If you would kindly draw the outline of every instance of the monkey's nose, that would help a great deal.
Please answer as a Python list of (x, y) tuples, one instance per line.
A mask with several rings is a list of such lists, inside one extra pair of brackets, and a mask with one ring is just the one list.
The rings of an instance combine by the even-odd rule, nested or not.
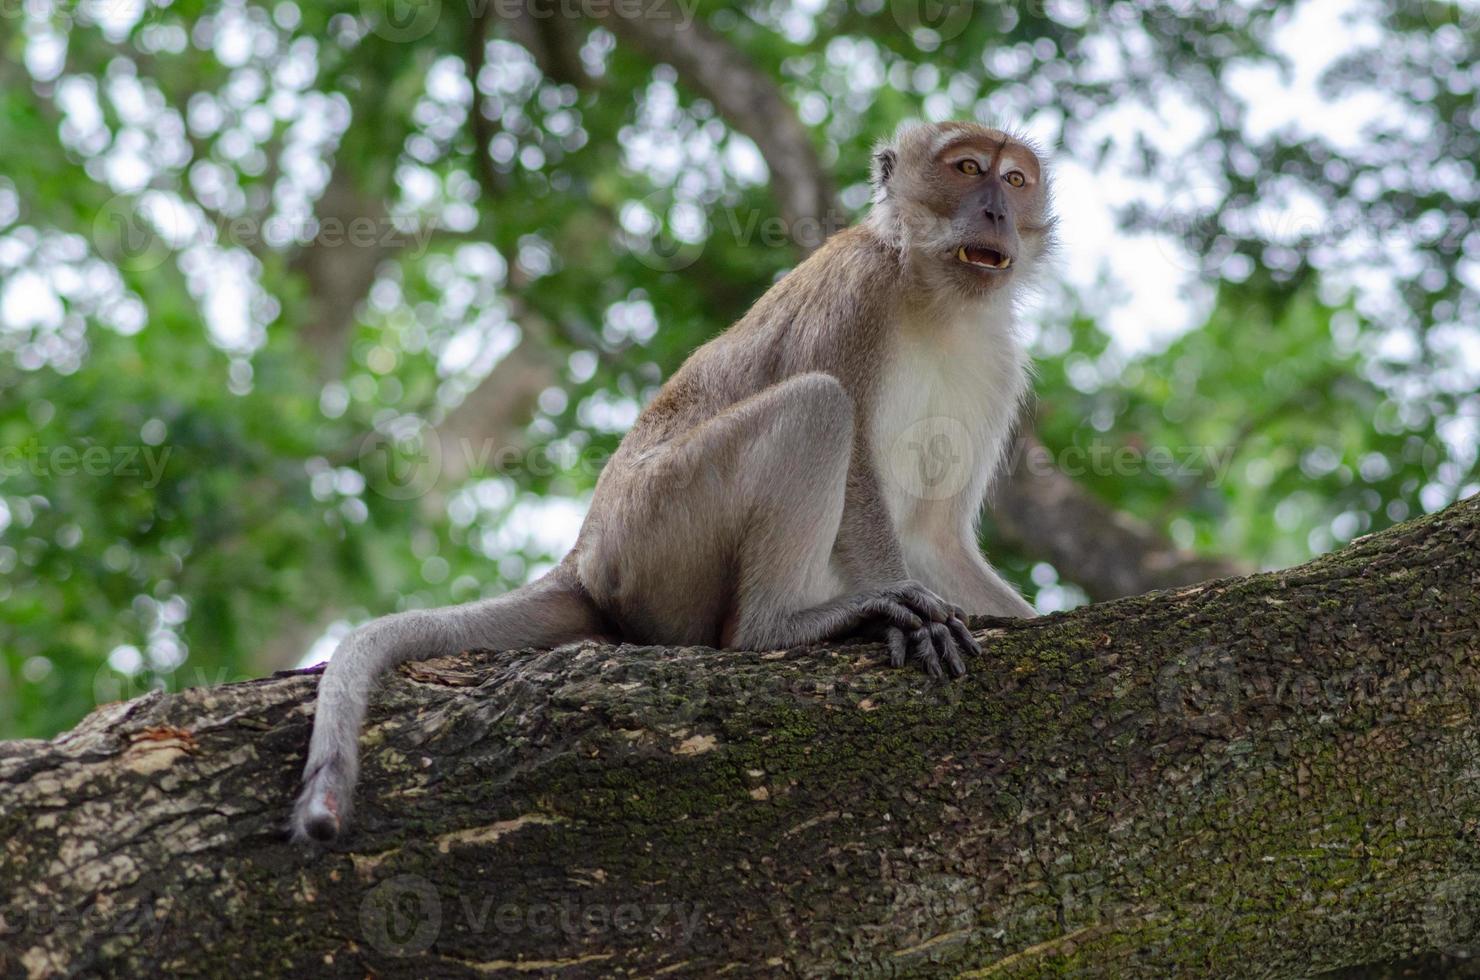
[(981, 213), (990, 226), (999, 229), (1008, 222), (1009, 214), (1008, 203), (1000, 187), (993, 181), (985, 187), (977, 202), (981, 209)]

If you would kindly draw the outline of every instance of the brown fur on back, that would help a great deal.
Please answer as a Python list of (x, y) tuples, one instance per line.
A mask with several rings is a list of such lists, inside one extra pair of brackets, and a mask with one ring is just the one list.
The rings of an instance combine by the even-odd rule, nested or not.
[(870, 379), (869, 373), (878, 361), (883, 328), (899, 302), (900, 255), (865, 225), (840, 231), (800, 265), (781, 279), (734, 326), (696, 350), (641, 414), (612, 463), (643, 453), (689, 430), (737, 402), (797, 373), (820, 370), (836, 376), (857, 402)]

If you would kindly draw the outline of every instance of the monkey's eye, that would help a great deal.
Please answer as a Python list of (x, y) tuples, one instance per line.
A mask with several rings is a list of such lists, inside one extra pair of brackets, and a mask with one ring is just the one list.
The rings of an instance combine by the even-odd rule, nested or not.
[(1019, 171), (1012, 171), (1004, 175), (1004, 180), (1011, 186), (1015, 188), (1022, 187), (1025, 183), (1025, 177), (1023, 173)]
[(956, 164), (957, 169), (969, 176), (977, 176), (981, 174), (981, 169), (979, 165), (976, 161), (969, 159), (965, 159)]

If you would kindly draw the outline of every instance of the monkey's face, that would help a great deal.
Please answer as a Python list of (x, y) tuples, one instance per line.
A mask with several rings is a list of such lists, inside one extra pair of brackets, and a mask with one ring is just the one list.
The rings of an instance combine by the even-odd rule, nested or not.
[(900, 133), (894, 146), (880, 152), (888, 157), (879, 175), (889, 218), (913, 265), (933, 282), (944, 280), (973, 293), (998, 289), (1024, 274), (1046, 250), (1051, 230), (1046, 171), (1030, 146), (1000, 131), (967, 122), (913, 127)]
[(969, 134), (947, 144), (936, 154), (933, 204), (942, 218), (947, 219), (955, 246), (949, 257), (962, 271), (987, 288), (996, 288), (1012, 276), (1016, 262), (1024, 259), (1024, 231), (1031, 231), (1025, 217), (1040, 210), (1042, 172), (1038, 159), (1026, 146), (1001, 134)]

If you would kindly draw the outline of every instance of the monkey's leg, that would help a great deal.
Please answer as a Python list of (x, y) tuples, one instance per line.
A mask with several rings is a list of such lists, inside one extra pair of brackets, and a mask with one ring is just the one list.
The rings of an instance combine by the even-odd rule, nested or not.
[(600, 607), (610, 612), (630, 638), (666, 643), (699, 642), (744, 649), (772, 649), (798, 646), (853, 633), (863, 627), (890, 623), (916, 641), (911, 651), (929, 672), (939, 675), (942, 661), (956, 674), (965, 671), (961, 656), (976, 646), (952, 607), (915, 581), (902, 581), (844, 596), (829, 566), (844, 508), (847, 473), (854, 435), (852, 402), (838, 381), (827, 374), (805, 374), (786, 380), (720, 413), (650, 460), (617, 477), (622, 487), (641, 486), (644, 506), (632, 506), (639, 495), (611, 487), (614, 499), (593, 504), (593, 521), (603, 529), (580, 560), (581, 577)]

